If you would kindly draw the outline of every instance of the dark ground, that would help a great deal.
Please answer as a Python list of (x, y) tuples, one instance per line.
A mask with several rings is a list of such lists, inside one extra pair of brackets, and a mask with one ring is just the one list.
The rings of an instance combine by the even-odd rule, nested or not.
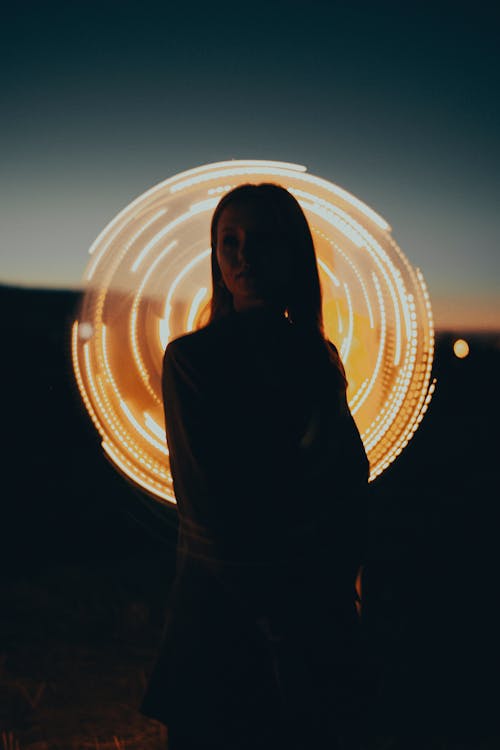
[[(76, 294), (0, 288), (0, 323), (5, 354), (0, 374), (3, 396), (3, 486), (1, 512), (0, 731), (0, 750), (36, 749), (122, 748), (160, 749), (166, 745), (163, 727), (136, 712), (159, 641), (165, 602), (173, 572), (176, 527), (175, 513), (168, 511), (157, 539), (146, 530), (151, 519), (137, 492), (105, 460), (96, 434), (79, 400), (69, 357), (69, 328), (75, 308)], [(438, 335), (434, 372), (438, 387), (423, 423), (404, 453), (370, 488), (374, 510), (373, 544), (363, 578), (363, 614), (365, 630), (382, 674), (376, 708), (380, 729), (376, 748), (500, 748), (498, 633), (500, 624), (496, 603), (498, 592), (498, 447), (500, 359), (500, 333), (468, 335), (472, 353), (463, 361), (452, 356), (452, 334)]]

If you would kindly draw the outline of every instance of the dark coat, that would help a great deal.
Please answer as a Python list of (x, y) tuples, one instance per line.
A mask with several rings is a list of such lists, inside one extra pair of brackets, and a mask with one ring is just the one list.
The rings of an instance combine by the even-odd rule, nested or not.
[[(199, 725), (203, 738), (223, 725), (244, 731), (244, 726), (273, 721), (282, 709), (312, 714), (331, 699), (349, 691), (357, 650), (357, 621), (354, 583), (359, 562), (356, 530), (359, 497), (368, 479), (368, 463), (358, 431), (348, 409), (342, 372), (328, 357), (327, 349), (304, 339), (285, 317), (266, 309), (258, 308), (230, 315), (196, 332), (179, 337), (167, 345), (163, 366), (163, 394), (170, 462), (180, 519), (176, 578), (170, 596), (162, 647), (141, 708), (143, 713), (187, 731)], [(335, 360), (336, 348), (331, 344), (331, 357)]]

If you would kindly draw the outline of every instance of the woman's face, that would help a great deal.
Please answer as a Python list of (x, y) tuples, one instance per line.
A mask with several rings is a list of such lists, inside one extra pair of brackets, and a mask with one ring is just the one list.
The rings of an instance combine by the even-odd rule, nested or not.
[(251, 306), (271, 304), (282, 306), (280, 301), (289, 276), (290, 259), (284, 236), (278, 232), (272, 219), (250, 202), (230, 204), (223, 209), (218, 220), (216, 238), (216, 254), (224, 283), (233, 297), (234, 310), (240, 310)]

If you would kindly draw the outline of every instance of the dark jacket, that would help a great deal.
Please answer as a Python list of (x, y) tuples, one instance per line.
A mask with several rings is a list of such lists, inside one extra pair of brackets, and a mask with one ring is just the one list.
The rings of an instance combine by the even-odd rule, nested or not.
[(327, 684), (347, 681), (356, 650), (357, 626), (354, 583), (359, 561), (357, 526), (360, 499), (368, 478), (368, 463), (358, 431), (347, 407), (341, 366), (335, 366), (336, 350), (304, 339), (285, 317), (267, 309), (258, 308), (230, 315), (196, 332), (179, 337), (168, 344), (163, 361), (163, 394), (170, 463), (179, 513), (179, 534), (176, 578), (170, 596), (162, 648), (140, 710), (168, 724), (192, 729), (194, 721), (205, 735), (222, 724), (234, 729), (258, 722), (272, 721), (277, 714), (311, 698), (311, 712), (321, 704), (314, 691), (328, 693)]

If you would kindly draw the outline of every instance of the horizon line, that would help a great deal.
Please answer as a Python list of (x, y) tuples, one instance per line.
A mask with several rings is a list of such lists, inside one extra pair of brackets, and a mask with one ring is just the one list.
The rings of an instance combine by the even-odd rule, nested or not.
[[(17, 283), (0, 281), (0, 290), (4, 289), (17, 290), (21, 291), (67, 293), (83, 294), (85, 291), (85, 286), (52, 285), (52, 286), (29, 284), (31, 283)], [(500, 326), (481, 325), (461, 324), (444, 325), (440, 326), (435, 321), (434, 326), (435, 333), (443, 334), (448, 333), (475, 333), (479, 334), (483, 333), (500, 334)]]

